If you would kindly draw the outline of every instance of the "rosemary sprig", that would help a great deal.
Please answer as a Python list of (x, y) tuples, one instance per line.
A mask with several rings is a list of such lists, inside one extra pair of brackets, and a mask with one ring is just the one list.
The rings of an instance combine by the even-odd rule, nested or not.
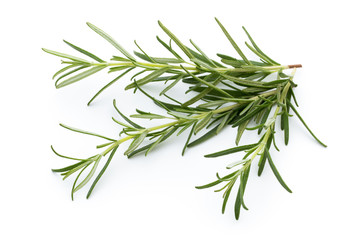
[[(258, 125), (252, 128), (246, 128), (249, 130), (257, 130), (260, 135), (261, 130), (265, 130), (265, 132), (257, 143), (236, 147), (210, 154), (205, 155), (205, 157), (217, 157), (243, 151), (247, 154), (242, 159), (227, 166), (228, 169), (233, 169), (234, 167), (238, 167), (238, 169), (223, 177), (221, 177), (216, 173), (217, 180), (206, 185), (195, 187), (201, 189), (212, 187), (225, 182), (225, 186), (220, 189), (215, 191), (220, 191), (224, 190), (222, 212), (224, 213), (230, 193), (236, 181), (239, 179), (240, 183), (237, 193), (234, 211), (236, 219), (239, 218), (241, 206), (248, 211), (248, 209), (244, 203), (244, 195), (251, 165), (255, 158), (259, 156), (258, 165), (258, 177), (262, 174), (266, 161), (268, 162), (272, 171), (279, 182), (288, 192), (292, 192), (286, 184), (277, 170), (271, 157), (270, 153), (270, 149), (272, 145), (279, 151), (275, 143), (275, 126), (276, 120), (280, 115), (281, 123), (281, 130), (283, 130), (285, 135), (284, 140), (287, 146), (289, 139), (289, 123), (288, 119), (291, 115), (289, 113), (289, 107), (292, 106), (291, 101), (292, 98), (291, 91), (292, 80), (295, 73), (295, 68), (288, 82), (281, 90), (277, 91), (276, 97), (273, 102), (265, 103), (266, 112), (259, 114), (255, 119), (261, 119), (258, 123)], [(273, 106), (276, 106), (275, 110), (272, 117), (268, 117)], [(323, 146), (326, 147), (320, 140), (313, 135), (316, 140)], [(312, 133), (304, 122), (303, 123), (312, 135)], [(245, 122), (242, 118), (240, 122)]]
[[(248, 209), (244, 202), (244, 193), (253, 161), (258, 157), (258, 176), (262, 173), (267, 162), (281, 185), (289, 192), (291, 191), (278, 172), (271, 157), (270, 150), (272, 146), (279, 150), (275, 143), (275, 124), (279, 118), (281, 129), (284, 133), (285, 146), (289, 141), (289, 122), (291, 109), (310, 133), (320, 144), (326, 147), (310, 130), (292, 103), (293, 100), (297, 106), (293, 88), (297, 86), (293, 81), (295, 70), (302, 65), (281, 65), (264, 53), (254, 41), (247, 31), (243, 28), (250, 41), (246, 46), (261, 59), (257, 61), (249, 60), (220, 22), (216, 19), (219, 26), (241, 59), (219, 54), (221, 63), (210, 58), (190, 39), (193, 49), (186, 46), (159, 21), (160, 28), (171, 38), (169, 45), (157, 37), (158, 42), (172, 54), (172, 58), (160, 58), (150, 56), (135, 42), (141, 52), (133, 52), (139, 61), (104, 31), (89, 23), (88, 26), (119, 50), (123, 56), (115, 56), (107, 62), (87, 51), (65, 41), (68, 45), (96, 62), (65, 54), (44, 49), (48, 53), (64, 58), (63, 63), (67, 65), (54, 75), (56, 88), (60, 88), (81, 80), (108, 67), (109, 73), (122, 72), (97, 92), (88, 104), (92, 102), (98, 95), (129, 72), (133, 70), (132, 81), (125, 89), (137, 89), (165, 111), (166, 115), (138, 110), (131, 118), (154, 119), (170, 119), (167, 123), (150, 127), (143, 127), (120, 112), (114, 99), (113, 105), (122, 119), (113, 118), (114, 122), (121, 125), (120, 138), (116, 139), (62, 125), (60, 126), (76, 132), (94, 136), (104, 139), (106, 143), (96, 146), (101, 150), (98, 154), (85, 159), (71, 157), (59, 154), (52, 148), (55, 154), (60, 157), (77, 161), (77, 163), (52, 171), (61, 173), (65, 179), (71, 175), (77, 173), (71, 192), (71, 196), (86, 185), (95, 176), (101, 160), (107, 156), (106, 162), (93, 181), (87, 195), (89, 197), (97, 183), (106, 170), (119, 146), (127, 141), (131, 142), (124, 153), (129, 158), (141, 152), (146, 155), (161, 143), (173, 135), (179, 135), (188, 131), (188, 136), (182, 150), (183, 155), (187, 148), (195, 146), (215, 136), (225, 127), (229, 125), (238, 130), (235, 141), (237, 146), (245, 130), (255, 130), (261, 135), (258, 142), (234, 147), (218, 152), (205, 155), (205, 157), (217, 157), (238, 152), (246, 152), (242, 159), (227, 166), (233, 172), (223, 177), (218, 176), (216, 181), (196, 188), (201, 189), (224, 183), (223, 187), (215, 191), (224, 191), (222, 212), (224, 212), (231, 192), (239, 179), (239, 184), (234, 207), (235, 217), (239, 218), (241, 208)], [(197, 94), (182, 103), (167, 95), (168, 91), (181, 82), (190, 86), (186, 93), (191, 91)], [(167, 97), (172, 103), (161, 101), (144, 91), (143, 86), (153, 82), (170, 82), (159, 91), (161, 96)], [(188, 59), (187, 61), (171, 47), (173, 41)], [(78, 181), (89, 166), (90, 170), (79, 184)], [(290, 68), (294, 70), (290, 75), (284, 74), (285, 70)], [(267, 76), (277, 74), (274, 80)], [(198, 133), (207, 131), (199, 137)], [(251, 126), (255, 122), (255, 127)]]
[[(260, 57), (260, 61), (249, 61), (242, 52), (238, 46), (219, 20), (215, 19), (234, 48), (240, 55), (241, 59), (230, 57), (223, 54), (218, 54), (222, 64), (210, 58), (191, 40), (190, 41), (195, 50), (185, 45), (168, 29), (159, 21), (159, 25), (162, 29), (170, 38), (170, 44), (167, 44), (157, 36), (159, 43), (171, 53), (174, 57), (153, 57), (146, 53), (135, 41), (135, 45), (139, 48), (140, 52), (134, 51), (134, 55), (140, 59), (138, 60), (126, 50), (108, 34), (91, 23), (86, 23), (90, 28), (106, 40), (122, 53), (123, 57), (117, 56), (113, 56), (109, 61), (105, 61), (93, 54), (69, 42), (64, 40), (67, 45), (84, 55), (90, 58), (89, 60), (43, 48), (45, 52), (62, 58), (62, 64), (67, 65), (54, 74), (55, 84), (56, 88), (61, 88), (79, 81), (107, 68), (109, 73), (115, 73), (122, 72), (97, 92), (88, 103), (88, 106), (102, 92), (127, 74), (131, 71), (134, 73), (131, 79), (139, 78), (137, 84), (140, 86), (153, 82), (165, 81), (166, 82), (171, 81), (170, 85), (166, 86), (160, 94), (163, 95), (177, 84), (181, 80), (185, 82), (194, 81), (197, 83), (196, 88), (189, 91), (195, 91), (204, 85), (207, 89), (199, 93), (199, 95), (187, 101), (184, 105), (190, 105), (199, 100), (210, 91), (213, 90), (223, 94), (224, 96), (231, 97), (231, 95), (217, 86), (219, 83), (230, 85), (234, 84), (249, 87), (254, 87), (258, 90), (265, 90), (272, 87), (260, 82), (268, 75), (288, 68), (301, 67), (301, 65), (281, 65), (272, 60), (260, 50), (244, 27), (244, 30), (253, 46), (247, 44), (248, 48)], [(172, 47), (171, 41), (175, 42), (182, 52), (188, 57), (188, 62)], [(126, 86), (126, 90), (135, 88), (135, 84), (132, 83)]]
[[(96, 147), (99, 148), (106, 148), (98, 154), (85, 159), (80, 159), (59, 154), (52, 148), (55, 154), (63, 158), (80, 161), (78, 163), (59, 169), (54, 169), (53, 172), (59, 172), (63, 175), (65, 179), (74, 173), (78, 172), (71, 194), (73, 194), (87, 184), (93, 176), (96, 169), (101, 159), (111, 153), (105, 168), (99, 174), (89, 191), (87, 197), (89, 197), (95, 185), (105, 171), (111, 160), (119, 145), (127, 141), (131, 141), (128, 148), (123, 154), (131, 157), (140, 152), (145, 151), (146, 156), (152, 149), (172, 135), (178, 130), (177, 136), (181, 134), (187, 129), (192, 128), (189, 134), (183, 149), (182, 154), (184, 154), (185, 149), (191, 144), (189, 142), (192, 136), (204, 129), (211, 124), (211, 120), (219, 121), (221, 118), (224, 123), (217, 125), (218, 132), (223, 128), (225, 124), (229, 124), (231, 119), (228, 115), (235, 115), (234, 112), (238, 112), (243, 110), (250, 101), (240, 102), (224, 107), (215, 109), (195, 108), (186, 108), (186, 115), (180, 105), (169, 104), (159, 101), (147, 94), (144, 90), (137, 86), (138, 89), (148, 96), (158, 105), (168, 111), (167, 116), (138, 110), (136, 114), (130, 116), (134, 118), (157, 119), (171, 119), (172, 121), (161, 125), (145, 128), (126, 117), (118, 109), (114, 100), (113, 104), (115, 109), (123, 119), (123, 121), (113, 118), (114, 122), (122, 126), (121, 134), (126, 135), (117, 140), (98, 134), (70, 127), (61, 123), (60, 126), (72, 131), (105, 139), (107, 142)], [(93, 166), (91, 170), (82, 182), (76, 185), (77, 181), (85, 169), (91, 165)], [(276, 92), (272, 91), (250, 100), (253, 101), (262, 98), (266, 99), (275, 96)], [(147, 140), (149, 144), (142, 144)]]
[[(265, 130), (258, 143), (241, 146), (206, 155), (204, 157), (217, 157), (246, 150), (246, 156), (241, 160), (229, 165), (227, 168), (231, 169), (235, 167), (242, 166), (239, 169), (222, 178), (217, 175), (218, 179), (214, 182), (196, 188), (201, 189), (214, 186), (223, 182), (227, 182), (222, 190), (226, 189), (224, 193), (223, 213), (232, 188), (237, 180), (241, 179), (235, 206), (235, 215), (238, 220), (241, 206), (247, 209), (243, 201), (245, 188), (251, 165), (254, 159), (259, 155), (258, 172), (260, 177), (267, 160), (279, 182), (287, 191), (291, 192), (276, 169), (270, 155), (270, 147), (275, 144), (275, 123), (277, 117), (290, 116), (287, 106), (291, 101), (291, 94), (289, 94), (291, 87), (292, 75), (279, 94), (279, 90), (272, 90), (254, 97), (245, 99), (233, 98), (225, 98), (220, 102), (216, 101), (212, 102), (213, 108), (203, 108), (205, 104), (201, 104), (195, 108), (184, 108), (180, 105), (165, 103), (152, 97), (137, 85), (138, 89), (153, 100), (157, 105), (168, 111), (166, 116), (138, 110), (136, 114), (130, 116), (134, 118), (157, 119), (171, 119), (172, 121), (161, 125), (145, 128), (126, 117), (118, 109), (114, 100), (113, 105), (124, 121), (113, 118), (115, 122), (123, 127), (120, 133), (126, 135), (118, 140), (97, 134), (61, 125), (63, 127), (76, 132), (94, 136), (107, 140), (107, 142), (98, 146), (105, 149), (98, 154), (85, 159), (80, 159), (61, 155), (54, 151), (58, 156), (79, 161), (80, 162), (60, 169), (54, 169), (53, 172), (61, 172), (65, 179), (74, 173), (78, 173), (71, 192), (71, 196), (87, 184), (94, 175), (101, 159), (110, 153), (106, 164), (95, 179), (88, 192), (87, 197), (89, 197), (95, 186), (105, 171), (119, 146), (126, 141), (132, 141), (124, 153), (129, 158), (141, 152), (145, 152), (145, 156), (158, 145), (174, 134), (180, 135), (187, 129), (191, 129), (182, 151), (183, 155), (186, 148), (194, 146), (215, 135), (227, 125), (238, 126), (239, 129), (247, 125), (251, 119), (261, 119), (257, 126), (252, 128), (245, 128), (249, 130)], [(202, 136), (190, 143), (191, 138), (199, 132), (211, 126), (215, 121), (219, 124)], [(76, 183), (85, 170), (92, 165), (91, 170), (81, 183)], [(276, 105), (275, 111), (271, 117), (266, 112)], [(288, 135), (288, 125), (284, 124), (284, 132)], [(224, 101), (233, 104), (222, 107)], [(237, 139), (241, 138), (242, 131), (238, 131)], [(318, 140), (320, 144), (325, 145)]]

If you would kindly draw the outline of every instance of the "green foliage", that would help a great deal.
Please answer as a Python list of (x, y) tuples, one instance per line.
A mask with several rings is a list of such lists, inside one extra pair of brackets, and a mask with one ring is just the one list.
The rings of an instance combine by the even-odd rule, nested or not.
[[(247, 45), (250, 50), (256, 50), (261, 61), (249, 61), (221, 23), (216, 19), (221, 29), (230, 42), (241, 57), (241, 60), (221, 54), (218, 54), (224, 64), (231, 67), (226, 67), (210, 57), (203, 52), (200, 47), (190, 40), (191, 45), (196, 49), (194, 50), (184, 44), (167, 28), (159, 21), (159, 25), (162, 29), (170, 38), (170, 44), (167, 44), (157, 36), (157, 41), (170, 52), (176, 58), (162, 57), (155, 57), (151, 56), (140, 47), (135, 40), (135, 44), (142, 53), (134, 51), (135, 56), (141, 60), (138, 60), (126, 50), (108, 34), (91, 23), (86, 23), (90, 28), (112, 45), (123, 54), (123, 57), (113, 56), (110, 61), (105, 61), (94, 54), (64, 40), (65, 43), (73, 49), (90, 58), (89, 60), (67, 54), (54, 51), (43, 48), (44, 51), (48, 53), (64, 59), (62, 63), (67, 65), (54, 74), (55, 84), (57, 88), (61, 88), (82, 80), (108, 67), (110, 73), (122, 72), (97, 92), (88, 104), (90, 104), (106, 89), (132, 70), (135, 69), (132, 79), (144, 73), (149, 73), (137, 81), (140, 87), (151, 82), (168, 81), (171, 83), (160, 93), (163, 94), (180, 82), (191, 81), (196, 83), (194, 87), (188, 90), (196, 91), (200, 88), (206, 87), (198, 95), (183, 104), (188, 106), (204, 98), (210, 91), (217, 92), (223, 96), (228, 97), (232, 97), (231, 92), (227, 89), (222, 89), (216, 85), (221, 83), (234, 88), (236, 85), (250, 87), (256, 87), (263, 91), (273, 87), (260, 81), (271, 73), (289, 68), (289, 66), (282, 66), (272, 60), (260, 50), (246, 30), (244, 29), (254, 47)], [(176, 51), (171, 45), (171, 40), (175, 43), (183, 53), (190, 59), (186, 61)], [(126, 88), (127, 90), (135, 88), (135, 83), (130, 83)]]
[[(282, 178), (273, 161), (270, 152), (272, 146), (279, 150), (275, 143), (275, 128), (277, 119), (280, 119), (280, 128), (284, 133), (285, 146), (290, 142), (290, 111), (293, 111), (313, 137), (322, 145), (326, 147), (311, 131), (292, 103), (297, 104), (293, 90), (296, 86), (293, 81), (296, 68), (302, 65), (281, 65), (268, 56), (259, 48), (245, 28), (243, 28), (251, 44), (246, 43), (247, 48), (257, 56), (260, 60), (249, 60), (222, 24), (216, 19), (222, 31), (241, 59), (218, 53), (221, 64), (202, 51), (200, 47), (190, 40), (193, 49), (187, 46), (159, 21), (160, 27), (170, 39), (169, 45), (157, 37), (160, 43), (173, 57), (154, 57), (145, 52), (136, 41), (135, 44), (140, 51), (134, 53), (138, 60), (126, 50), (108, 34), (88, 22), (88, 26), (123, 54), (123, 56), (113, 56), (110, 61), (105, 61), (91, 53), (66, 41), (67, 45), (84, 55), (92, 59), (91, 61), (70, 55), (49, 50), (43, 49), (47, 53), (63, 58), (64, 67), (54, 74), (55, 84), (57, 89), (74, 83), (109, 67), (109, 73), (117, 72), (117, 76), (97, 92), (88, 104), (92, 102), (102, 92), (130, 72), (132, 73), (131, 82), (124, 90), (133, 89), (143, 94), (167, 113), (165, 114), (148, 112), (137, 109), (132, 118), (170, 120), (166, 123), (151, 127), (143, 127), (120, 112), (114, 99), (113, 105), (119, 116), (112, 118), (121, 128), (118, 139), (62, 125), (61, 126), (72, 131), (101, 138), (107, 142), (97, 146), (102, 151), (98, 154), (85, 159), (61, 155), (51, 148), (57, 156), (78, 162), (66, 167), (52, 170), (61, 174), (65, 179), (74, 173), (78, 174), (73, 185), (71, 196), (90, 182), (98, 172), (88, 192), (87, 197), (91, 195), (96, 185), (108, 167), (120, 144), (130, 142), (123, 154), (130, 158), (141, 152), (147, 154), (172, 136), (177, 136), (186, 132), (188, 134), (181, 153), (184, 154), (186, 149), (200, 144), (218, 135), (227, 125), (236, 129), (235, 144), (239, 144), (244, 131), (256, 131), (259, 135), (259, 142), (241, 145), (205, 155), (205, 157), (218, 157), (229, 154), (244, 153), (243, 157), (227, 166), (231, 173), (223, 177), (216, 174), (217, 180), (195, 188), (202, 189), (224, 184), (217, 192), (223, 191), (222, 213), (225, 211), (231, 192), (236, 191), (234, 208), (235, 218), (239, 218), (241, 208), (248, 209), (244, 202), (245, 192), (251, 167), (258, 158), (258, 175), (261, 175), (267, 162), (279, 183), (289, 192), (291, 191)], [(189, 85), (187, 92), (192, 92), (196, 95), (183, 102), (179, 102), (167, 94), (170, 90), (180, 84)], [(159, 95), (167, 97), (171, 102), (161, 101), (145, 91), (144, 86), (156, 82), (165, 82), (164, 87), (159, 90)], [(100, 172), (96, 171), (102, 159), (108, 157)], [(171, 46), (173, 41), (180, 50), (181, 55)], [(290, 68), (295, 69), (289, 76), (283, 71)], [(82, 175), (88, 167), (87, 175), (78, 183)], [(269, 75), (276, 75), (276, 80), (270, 78)]]

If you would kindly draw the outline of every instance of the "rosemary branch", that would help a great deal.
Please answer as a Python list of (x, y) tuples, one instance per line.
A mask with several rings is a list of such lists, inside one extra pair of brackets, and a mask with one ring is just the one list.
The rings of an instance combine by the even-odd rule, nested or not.
[[(244, 42), (249, 50), (259, 57), (258, 61), (249, 60), (217, 18), (216, 21), (224, 34), (240, 57), (240, 59), (217, 53), (220, 63), (210, 58), (190, 39), (193, 49), (185, 45), (167, 28), (159, 21), (159, 25), (170, 39), (169, 45), (158, 37), (158, 41), (173, 57), (153, 57), (148, 54), (134, 41), (140, 52), (134, 51), (135, 58), (108, 34), (93, 24), (87, 23), (89, 27), (117, 49), (124, 56), (113, 56), (110, 61), (105, 61), (91, 53), (66, 41), (65, 43), (82, 54), (92, 59), (91, 61), (78, 57), (46, 49), (44, 51), (63, 59), (64, 67), (54, 74), (56, 88), (60, 88), (77, 82), (107, 68), (110, 73), (120, 73), (93, 96), (88, 105), (106, 89), (130, 72), (138, 71), (131, 76), (132, 82), (126, 86), (125, 90), (131, 89), (138, 90), (158, 106), (166, 111), (165, 115), (138, 110), (131, 118), (154, 119), (172, 119), (170, 122), (146, 128), (126, 117), (117, 107), (114, 99), (113, 106), (123, 120), (111, 118), (122, 127), (119, 140), (60, 124), (64, 128), (80, 133), (98, 137), (107, 140), (96, 148), (104, 149), (100, 153), (85, 159), (67, 156), (58, 153), (52, 148), (55, 154), (63, 158), (78, 161), (76, 163), (53, 171), (61, 174), (65, 179), (73, 174), (77, 173), (71, 192), (71, 197), (94, 177), (101, 160), (107, 156), (106, 162), (95, 178), (87, 194), (87, 199), (106, 170), (120, 145), (125, 142), (131, 141), (124, 154), (129, 158), (141, 152), (148, 153), (175, 133), (179, 135), (189, 130), (182, 152), (214, 137), (228, 125), (238, 130), (235, 140), (236, 147), (205, 155), (205, 157), (216, 157), (239, 152), (245, 153), (242, 159), (227, 166), (228, 169), (236, 169), (231, 173), (223, 177), (216, 174), (218, 180), (195, 188), (202, 189), (225, 183), (217, 192), (224, 190), (222, 212), (224, 213), (230, 193), (239, 179), (239, 185), (234, 206), (235, 218), (239, 218), (241, 208), (248, 209), (244, 202), (244, 194), (250, 170), (254, 161), (258, 156), (258, 175), (261, 176), (266, 161), (281, 185), (289, 192), (291, 191), (278, 172), (270, 155), (271, 146), (279, 150), (275, 143), (275, 123), (279, 118), (284, 136), (285, 146), (289, 141), (289, 121), (291, 109), (310, 133), (322, 146), (327, 147), (313, 134), (296, 109), (297, 103), (293, 89), (296, 85), (293, 80), (297, 68), (302, 68), (301, 64), (282, 65), (272, 59), (261, 50), (245, 28), (243, 28), (251, 44)], [(172, 88), (181, 83), (190, 85), (185, 93), (192, 92), (196, 94), (182, 103), (167, 94)], [(166, 83), (158, 95), (169, 98), (171, 102), (161, 101), (145, 91), (142, 86), (156, 82)], [(245, 130), (257, 130), (260, 137), (257, 143), (238, 146), (241, 138)], [(172, 47), (172, 41), (187, 56), (187, 61)], [(89, 166), (90, 170), (78, 184), (82, 175)], [(286, 69), (294, 69), (290, 75), (285, 74)], [(192, 140), (195, 135), (205, 131), (203, 135)], [(276, 80), (269, 77), (276, 75)], [(255, 122), (255, 127), (249, 126)]]
[[(187, 124), (195, 121), (199, 121), (203, 119), (210, 114), (218, 114), (231, 111), (234, 109), (238, 108), (245, 104), (246, 103), (239, 103), (213, 110), (212, 110), (195, 115), (190, 118), (182, 118), (184, 119), (179, 118), (178, 120), (164, 124), (144, 129), (135, 129), (138, 130), (134, 133), (118, 140), (112, 143), (111, 146), (104, 151), (99, 155), (104, 156), (105, 156), (115, 148), (119, 146), (120, 144), (137, 137), (144, 133), (144, 132), (149, 133), (162, 129), (165, 129), (172, 126), (177, 126)], [(249, 99), (254, 101), (259, 99), (262, 97), (267, 97), (276, 94), (276, 91), (269, 91), (259, 96), (253, 97)], [(119, 121), (116, 122), (119, 123)]]
[[(69, 42), (64, 40), (65, 43), (82, 54), (86, 55), (96, 62), (67, 54), (43, 48), (44, 52), (63, 58), (62, 63), (67, 65), (54, 74), (55, 84), (56, 88), (61, 88), (79, 81), (107, 68), (109, 73), (123, 72), (99, 90), (88, 103), (88, 105), (107, 88), (113, 84), (131, 71), (137, 68), (137, 72), (131, 77), (132, 81), (136, 77), (140, 77), (138, 83), (139, 87), (152, 82), (165, 81), (173, 81), (174, 83), (165, 90), (162, 94), (174, 87), (180, 80), (186, 81), (189, 78), (195, 78), (203, 83), (217, 91), (221, 91), (216, 85), (220, 83), (236, 81), (235, 82), (244, 86), (264, 87), (261, 82), (254, 83), (255, 77), (260, 81), (270, 74), (285, 70), (291, 68), (300, 68), (301, 64), (289, 65), (281, 65), (272, 60), (259, 49), (244, 27), (244, 29), (254, 47), (247, 45), (249, 49), (261, 58), (261, 61), (247, 61), (235, 58), (222, 54), (217, 54), (221, 59), (222, 64), (208, 57), (194, 42), (189, 40), (198, 52), (186, 46), (169, 30), (160, 22), (158, 23), (163, 30), (170, 38), (170, 44), (166, 43), (158, 37), (157, 38), (160, 44), (166, 48), (175, 58), (164, 57), (160, 58), (150, 56), (135, 42), (141, 53), (134, 50), (134, 55), (147, 62), (139, 61), (128, 52), (108, 34), (91, 23), (87, 23), (89, 27), (120, 51), (125, 57), (113, 56), (110, 61), (105, 61), (91, 53)], [(171, 47), (171, 41), (174, 41), (179, 48), (187, 55), (190, 61), (186, 61)], [(216, 19), (217, 22), (225, 34), (237, 51), (239, 51), (239, 47), (234, 42), (229, 34), (220, 22)], [(220, 74), (220, 79), (214, 84), (206, 80), (206, 76), (211, 77), (215, 74)], [(130, 83), (125, 89), (131, 89), (135, 87), (134, 83)], [(239, 54), (244, 57), (243, 53)], [(148, 75), (142, 76), (147, 73)]]

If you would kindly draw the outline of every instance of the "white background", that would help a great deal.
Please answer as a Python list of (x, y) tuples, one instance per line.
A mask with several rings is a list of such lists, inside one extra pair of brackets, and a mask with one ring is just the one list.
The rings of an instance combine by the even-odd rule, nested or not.
[[(0, 112), (1, 159), (0, 182), (0, 239), (222, 239), (226, 238), (253, 239), (359, 239), (359, 186), (360, 178), (358, 98), (359, 94), (359, 19), (357, 1), (186, 1), (66, 1), (6, 1), (1, 4), (0, 13), (1, 36), (0, 41)], [(193, 187), (214, 180), (216, 171), (224, 172), (225, 165), (242, 157), (236, 154), (226, 158), (208, 159), (201, 157), (206, 153), (234, 146), (234, 129), (229, 128), (214, 139), (187, 152), (183, 158), (180, 153), (186, 135), (171, 139), (146, 157), (140, 156), (128, 161), (122, 154), (126, 146), (121, 147), (89, 200), (85, 200), (86, 188), (75, 195), (75, 202), (70, 199), (71, 179), (64, 181), (49, 169), (66, 166), (67, 162), (56, 157), (50, 150), (51, 143), (60, 153), (85, 157), (96, 153), (95, 145), (102, 142), (97, 139), (76, 134), (59, 127), (58, 122), (116, 137), (119, 129), (110, 119), (116, 114), (111, 105), (112, 99), (116, 98), (122, 111), (131, 115), (136, 107), (153, 111), (159, 110), (139, 94), (123, 91), (130, 78), (125, 78), (106, 92), (89, 108), (85, 104), (97, 90), (113, 77), (102, 73), (63, 89), (56, 90), (51, 79), (52, 74), (60, 68), (60, 59), (41, 52), (42, 47), (74, 54), (63, 42), (63, 38), (106, 59), (119, 52), (85, 26), (88, 20), (109, 33), (127, 49), (134, 50), (134, 38), (152, 55), (167, 53), (158, 46), (155, 35), (166, 37), (156, 23), (159, 19), (185, 42), (191, 38), (212, 57), (218, 52), (236, 55), (213, 19), (216, 15), (242, 47), (245, 37), (240, 26), (245, 25), (256, 41), (270, 56), (284, 64), (304, 64), (294, 79), (298, 86), (295, 91), (300, 104), (299, 111), (316, 134), (329, 146), (325, 149), (315, 142), (296, 118), (291, 119), (290, 144), (284, 147), (282, 133), (277, 137), (281, 152), (273, 152), (273, 157), (282, 176), (293, 191), (291, 195), (281, 188), (267, 165), (261, 178), (257, 178), (255, 167), (251, 172), (245, 196), (249, 211), (242, 211), (239, 222), (233, 218), (233, 199), (230, 199), (226, 213), (221, 215), (221, 194), (209, 190), (197, 190)], [(153, 121), (146, 123), (149, 127), (158, 123)]]

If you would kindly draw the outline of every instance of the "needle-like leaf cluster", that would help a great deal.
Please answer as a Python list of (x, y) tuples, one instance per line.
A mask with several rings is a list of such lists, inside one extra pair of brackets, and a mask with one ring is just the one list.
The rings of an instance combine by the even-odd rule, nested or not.
[[(74, 158), (59, 154), (52, 148), (55, 154), (61, 157), (77, 161), (77, 163), (52, 171), (61, 173), (64, 179), (77, 172), (71, 193), (72, 197), (74, 193), (83, 187), (97, 174), (88, 192), (88, 198), (108, 166), (120, 144), (131, 141), (124, 153), (129, 158), (141, 152), (147, 154), (160, 144), (173, 135), (188, 134), (182, 149), (182, 155), (187, 148), (195, 146), (215, 136), (226, 126), (236, 129), (235, 147), (218, 152), (205, 155), (205, 157), (217, 157), (244, 151), (243, 158), (227, 166), (233, 172), (223, 177), (218, 175), (215, 181), (196, 188), (201, 189), (223, 184), (224, 186), (215, 191), (223, 191), (223, 213), (231, 192), (238, 183), (234, 208), (236, 218), (238, 220), (241, 208), (247, 209), (243, 199), (251, 167), (254, 160), (258, 158), (258, 175), (260, 176), (267, 162), (279, 182), (287, 191), (291, 192), (277, 170), (271, 157), (270, 150), (273, 145), (278, 150), (275, 141), (275, 128), (277, 119), (280, 119), (280, 128), (284, 133), (285, 145), (289, 143), (289, 119), (292, 111), (321, 145), (325, 146), (309, 129), (295, 108), (297, 105), (293, 89), (297, 86), (293, 81), (295, 70), (302, 65), (281, 65), (268, 56), (259, 48), (245, 28), (243, 28), (251, 43), (244, 43), (260, 59), (256, 61), (248, 59), (221, 23), (216, 19), (222, 31), (239, 56), (233, 57), (218, 53), (219, 62), (209, 57), (190, 39), (191, 47), (186, 46), (159, 21), (160, 26), (170, 39), (169, 44), (157, 37), (158, 42), (168, 51), (172, 57), (151, 57), (135, 42), (139, 50), (132, 55), (110, 36), (99, 28), (89, 23), (89, 27), (115, 47), (123, 56), (115, 56), (108, 62), (83, 49), (65, 41), (72, 48), (93, 60), (89, 60), (45, 49), (48, 53), (61, 57), (66, 66), (54, 74), (56, 88), (60, 88), (76, 82), (107, 68), (110, 73), (117, 73), (116, 77), (97, 92), (88, 104), (107, 88), (130, 72), (132, 72), (131, 83), (126, 86), (125, 90), (133, 89), (138, 90), (166, 112), (166, 114), (159, 114), (136, 109), (136, 113), (130, 116), (133, 119), (166, 119), (167, 123), (151, 127), (143, 127), (120, 112), (114, 99), (113, 105), (120, 116), (113, 117), (113, 121), (121, 126), (120, 139), (114, 139), (97, 134), (61, 125), (70, 130), (104, 139), (106, 142), (96, 147), (103, 149), (99, 154), (85, 159)], [(178, 84), (186, 84), (190, 87), (184, 94), (190, 92), (196, 93), (181, 103), (168, 95), (168, 91)], [(169, 101), (162, 101), (145, 91), (143, 86), (156, 82), (167, 83), (159, 91), (159, 96), (165, 96)], [(259, 142), (238, 146), (245, 130), (259, 132)], [(97, 171), (100, 162), (103, 157), (108, 157), (101, 170)], [(81, 176), (88, 167), (87, 175), (80, 181)], [(293, 69), (292, 74), (285, 74), (286, 69)], [(181, 54), (174, 49), (174, 42)]]

